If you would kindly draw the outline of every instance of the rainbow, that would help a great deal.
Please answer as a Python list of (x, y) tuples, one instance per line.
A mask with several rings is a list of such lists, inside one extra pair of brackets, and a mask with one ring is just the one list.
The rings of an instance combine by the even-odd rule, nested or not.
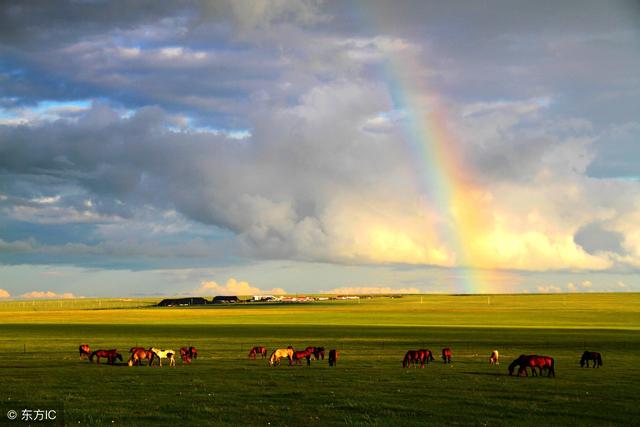
[(488, 280), (492, 272), (483, 269), (483, 256), (476, 243), (486, 222), (476, 204), (484, 192), (474, 185), (469, 167), (465, 163), (459, 145), (447, 128), (445, 109), (440, 106), (437, 99), (427, 85), (427, 80), (422, 74), (423, 67), (416, 62), (415, 55), (394, 53), (383, 63), (382, 73), (389, 90), (394, 110), (403, 112), (404, 143), (408, 149), (416, 179), (417, 190), (426, 197), (427, 209), (436, 212), (439, 220), (437, 238), (451, 253), (450, 265), (453, 269), (450, 291), (458, 293), (490, 293), (494, 287)]

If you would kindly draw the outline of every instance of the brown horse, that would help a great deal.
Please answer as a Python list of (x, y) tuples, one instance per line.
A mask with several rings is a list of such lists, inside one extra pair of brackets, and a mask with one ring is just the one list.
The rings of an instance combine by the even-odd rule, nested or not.
[(334, 349), (331, 349), (329, 352), (328, 361), (329, 359), (329, 365), (330, 367), (338, 365), (337, 364), (337, 362), (339, 355), (338, 351)]
[(133, 366), (135, 365), (140, 366), (143, 360), (148, 360), (148, 361), (152, 360), (153, 356), (153, 352), (149, 349), (148, 351), (143, 348), (137, 347), (131, 349), (134, 350), (131, 354), (129, 361), (127, 362), (128, 366)]
[(198, 350), (194, 347), (183, 347), (181, 348), (180, 349), (180, 355), (183, 362), (184, 363), (190, 364), (192, 360), (193, 359), (197, 358)]
[(255, 346), (250, 350), (249, 355), (249, 359), (256, 359), (256, 355), (259, 354), (261, 355), (263, 359), (267, 357), (267, 351), (266, 347), (262, 346)]
[(89, 358), (90, 361), (93, 362), (94, 357), (97, 357), (97, 364), (100, 364), (100, 358), (107, 358), (109, 364), (113, 365), (116, 359), (123, 361), (122, 357), (120, 353), (119, 354), (115, 348), (110, 350), (99, 350), (92, 352)]
[(417, 349), (418, 355), (418, 357), (421, 364), (420, 368), (424, 368), (425, 363), (427, 364), (431, 361), (435, 361), (432, 351), (427, 349), (419, 349), (418, 351)]
[(310, 366), (310, 362), (311, 356), (313, 352), (314, 347), (309, 347), (303, 351), (294, 351), (292, 357), (292, 361), (296, 364), (300, 365), (302, 359), (306, 359), (307, 363), (307, 366)]
[(445, 364), (448, 363), (449, 363), (450, 365), (451, 361), (452, 352), (450, 348), (443, 348), (442, 351), (442, 357)]
[(325, 354), (325, 348), (322, 346), (318, 347), (315, 347), (314, 351), (313, 353), (316, 360), (324, 360)]
[(91, 351), (89, 345), (85, 344), (83, 344), (79, 346), (79, 350), (80, 360), (82, 360), (84, 358), (89, 358)]
[(407, 368), (411, 366), (417, 367), (417, 362), (420, 362), (420, 355), (418, 351), (416, 350), (410, 350), (406, 352), (406, 353), (402, 363), (403, 367), (403, 368)]
[(517, 376), (528, 376), (527, 367), (531, 368), (532, 376), (536, 376), (539, 371), (541, 377), (544, 369), (548, 371), (548, 376), (555, 376), (554, 359), (548, 356), (532, 355), (526, 355), (522, 354), (509, 365), (509, 375), (512, 375), (516, 365), (519, 366)]
[(582, 356), (580, 362), (580, 367), (584, 367), (586, 363), (586, 367), (589, 367), (589, 361), (591, 360), (594, 362), (593, 367), (594, 368), (598, 367), (603, 365), (601, 354), (598, 352), (593, 352), (585, 351)]

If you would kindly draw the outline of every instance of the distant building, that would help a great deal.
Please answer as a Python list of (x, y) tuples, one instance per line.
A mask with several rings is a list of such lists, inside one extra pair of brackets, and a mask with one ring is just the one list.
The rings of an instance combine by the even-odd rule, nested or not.
[(270, 295), (254, 295), (252, 301), (255, 302), (272, 301), (277, 299), (274, 296)]
[(157, 306), (164, 307), (181, 306), (202, 305), (208, 304), (208, 302), (205, 298), (199, 297), (188, 297), (186, 298), (163, 299)]
[(223, 303), (235, 303), (239, 302), (239, 300), (237, 296), (217, 296), (213, 298), (212, 303), (216, 304)]

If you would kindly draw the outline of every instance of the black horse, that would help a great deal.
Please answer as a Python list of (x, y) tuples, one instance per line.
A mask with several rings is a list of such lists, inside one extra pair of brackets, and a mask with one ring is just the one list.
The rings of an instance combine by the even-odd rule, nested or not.
[(589, 367), (589, 361), (594, 361), (593, 368), (598, 367), (603, 365), (601, 354), (597, 352), (593, 352), (585, 351), (582, 356), (580, 362), (581, 367)]

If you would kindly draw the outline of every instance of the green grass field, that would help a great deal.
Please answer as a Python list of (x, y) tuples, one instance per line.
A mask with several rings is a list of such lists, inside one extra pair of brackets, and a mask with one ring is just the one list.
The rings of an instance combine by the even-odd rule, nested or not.
[[(6, 419), (5, 411), (31, 405), (64, 408), (64, 424), (173, 425), (185, 423), (224, 425), (324, 425), (347, 424), (402, 425), (631, 425), (640, 423), (640, 409), (636, 403), (640, 385), (640, 294), (563, 294), (555, 295), (436, 296), (432, 295), (288, 305), (247, 305), (194, 308), (157, 308), (150, 306), (158, 300), (83, 300), (0, 303), (0, 424), (21, 425)], [(126, 350), (133, 345), (173, 348), (194, 344), (201, 356), (190, 366), (156, 368), (98, 365), (78, 360), (77, 346), (84, 342), (94, 348), (118, 348), (126, 359)], [(339, 366), (330, 369), (326, 361), (312, 362), (312, 366), (269, 368), (266, 361), (247, 361), (248, 348), (260, 344), (275, 347), (319, 345), (340, 350)], [(507, 376), (507, 363), (522, 353), (546, 354), (556, 358), (556, 378)], [(453, 349), (453, 364), (445, 366), (439, 360), (425, 369), (403, 369), (400, 362), (406, 350), (427, 347), (438, 353), (445, 345)], [(604, 367), (597, 369), (581, 369), (578, 363), (585, 348), (603, 353)], [(488, 355), (496, 347), (502, 356), (500, 367), (489, 367)]]

